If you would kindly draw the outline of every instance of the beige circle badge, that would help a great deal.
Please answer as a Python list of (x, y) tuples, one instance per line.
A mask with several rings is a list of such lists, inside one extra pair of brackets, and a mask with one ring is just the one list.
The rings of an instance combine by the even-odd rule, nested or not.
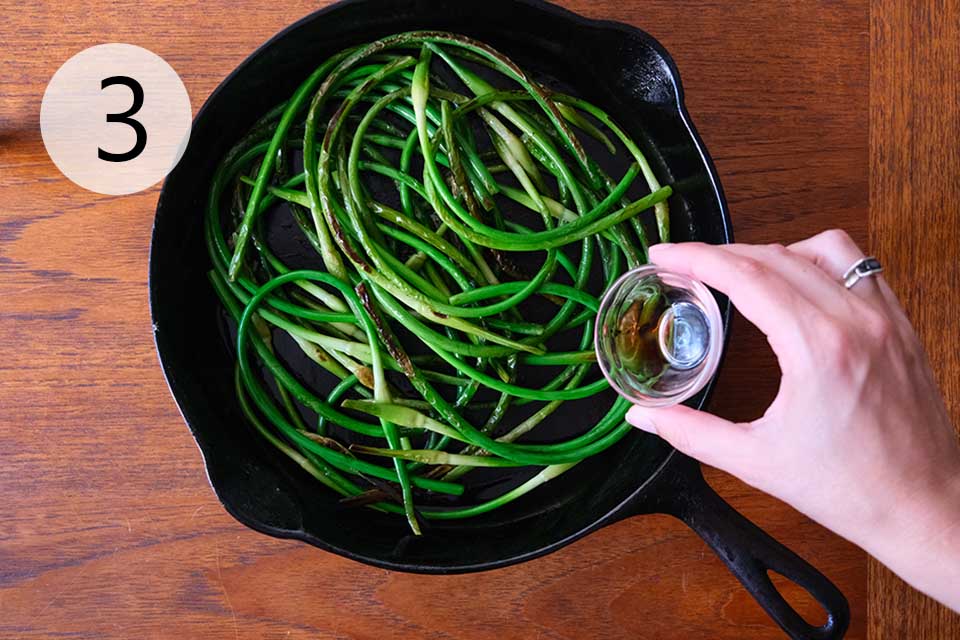
[(181, 80), (173, 68), (157, 55), (139, 46), (118, 43), (94, 46), (79, 52), (62, 65), (49, 82), (42, 100), (40, 122), (43, 142), (51, 159), (66, 177), (83, 188), (103, 194), (118, 195), (134, 193), (147, 188), (164, 178), (180, 159), (188, 142), (192, 115), (189, 97)]

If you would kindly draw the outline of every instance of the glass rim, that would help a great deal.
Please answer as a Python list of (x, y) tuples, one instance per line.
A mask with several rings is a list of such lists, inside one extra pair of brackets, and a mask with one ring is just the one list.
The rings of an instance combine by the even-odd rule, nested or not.
[[(594, 347), (596, 358), (605, 379), (619, 395), (634, 404), (647, 407), (663, 407), (682, 403), (695, 395), (705, 387), (716, 373), (723, 349), (723, 322), (719, 307), (712, 293), (704, 284), (685, 275), (649, 263), (634, 268), (619, 276), (604, 293), (599, 305), (594, 328)], [(604, 325), (603, 321), (615, 299), (622, 289), (630, 283), (649, 276), (666, 277), (692, 292), (695, 300), (706, 316), (708, 322), (709, 338), (708, 349), (696, 375), (677, 393), (658, 395), (639, 395), (636, 391), (624, 388), (607, 365), (611, 359), (606, 353), (601, 335)]]

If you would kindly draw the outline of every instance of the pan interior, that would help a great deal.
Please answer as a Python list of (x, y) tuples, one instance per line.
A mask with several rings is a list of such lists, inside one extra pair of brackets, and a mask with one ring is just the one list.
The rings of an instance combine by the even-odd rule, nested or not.
[[(496, 565), (550, 548), (580, 532), (612, 511), (656, 471), (672, 450), (657, 439), (638, 432), (513, 503), (474, 519), (431, 523), (421, 538), (412, 537), (402, 517), (340, 506), (337, 497), (276, 451), (247, 425), (238, 408), (232, 384), (234, 356), (229, 333), (205, 274), (210, 267), (203, 243), (202, 214), (211, 175), (219, 159), (259, 116), (294, 89), (326, 56), (342, 48), (404, 30), (432, 28), (461, 32), (494, 45), (544, 84), (585, 98), (606, 109), (640, 145), (661, 181), (676, 188), (670, 203), (675, 240), (726, 241), (722, 206), (707, 165), (679, 110), (672, 68), (644, 34), (571, 19), (571, 14), (541, 5), (492, 0), (484, 3), (431, 3), (428, 10), (419, 2), (346, 3), (302, 21), (254, 54), (211, 96), (195, 123), (189, 149), (164, 186), (155, 223), (150, 272), (151, 300), (158, 349), (171, 387), (204, 455), (210, 480), (226, 508), (247, 525), (272, 534), (294, 536), (353, 557), (387, 566), (417, 570), (450, 571)], [(535, 431), (548, 438), (579, 431), (600, 418), (613, 396), (567, 404)], [(329, 390), (329, 383), (315, 377), (315, 368), (301, 361), (294, 371), (321, 393)], [(282, 215), (270, 234), (283, 239)], [(487, 488), (510, 479), (490, 476)], [(625, 161), (614, 169), (617, 176), (627, 167)], [(482, 499), (482, 486), (469, 497)]]

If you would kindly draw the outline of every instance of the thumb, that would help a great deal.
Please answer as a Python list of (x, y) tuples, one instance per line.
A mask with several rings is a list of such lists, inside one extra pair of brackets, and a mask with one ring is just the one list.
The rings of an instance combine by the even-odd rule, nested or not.
[(737, 475), (744, 471), (751, 460), (756, 460), (754, 448), (755, 444), (747, 425), (734, 423), (702, 411), (698, 411), (683, 405), (677, 405), (669, 407), (653, 408), (633, 406), (626, 415), (627, 422), (644, 431), (658, 435), (678, 450), (705, 463)]

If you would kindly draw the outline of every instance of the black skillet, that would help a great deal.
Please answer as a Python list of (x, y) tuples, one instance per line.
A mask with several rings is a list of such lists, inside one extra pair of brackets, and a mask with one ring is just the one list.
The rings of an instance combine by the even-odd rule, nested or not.
[[(258, 49), (215, 90), (197, 116), (185, 155), (166, 181), (159, 200), (152, 239), (149, 282), (156, 343), (168, 383), (203, 454), (209, 479), (226, 510), (247, 526), (273, 536), (299, 539), (321, 548), (377, 567), (421, 573), (459, 573), (497, 568), (545, 555), (603, 526), (642, 513), (666, 513), (682, 519), (710, 545), (767, 612), (793, 638), (815, 639), (842, 638), (849, 623), (849, 605), (840, 591), (818, 571), (736, 512), (706, 485), (698, 464), (657, 438), (639, 432), (531, 494), (486, 516), (432, 526), (421, 539), (410, 536), (403, 519), (363, 509), (348, 509), (248, 429), (239, 411), (232, 384), (233, 359), (213, 293), (204, 275), (210, 266), (203, 244), (202, 215), (211, 175), (219, 159), (256, 119), (287, 94), (330, 53), (395, 32), (418, 29), (442, 29), (464, 33), (494, 45), (549, 82), (553, 79), (609, 111), (641, 144), (662, 181), (675, 186), (670, 204), (676, 241), (732, 242), (730, 219), (715, 170), (685, 110), (678, 72), (666, 51), (648, 34), (624, 24), (593, 21), (541, 1), (485, 0), (478, 2), (403, 0), (358, 0), (339, 3), (300, 20)], [(829, 617), (823, 627), (810, 626), (782, 597), (767, 575), (774, 570), (799, 584), (824, 606)], [(591, 418), (573, 410), (561, 418), (575, 424)], [(690, 402), (702, 408), (709, 388)], [(730, 319), (730, 303), (720, 299), (725, 320)]]

